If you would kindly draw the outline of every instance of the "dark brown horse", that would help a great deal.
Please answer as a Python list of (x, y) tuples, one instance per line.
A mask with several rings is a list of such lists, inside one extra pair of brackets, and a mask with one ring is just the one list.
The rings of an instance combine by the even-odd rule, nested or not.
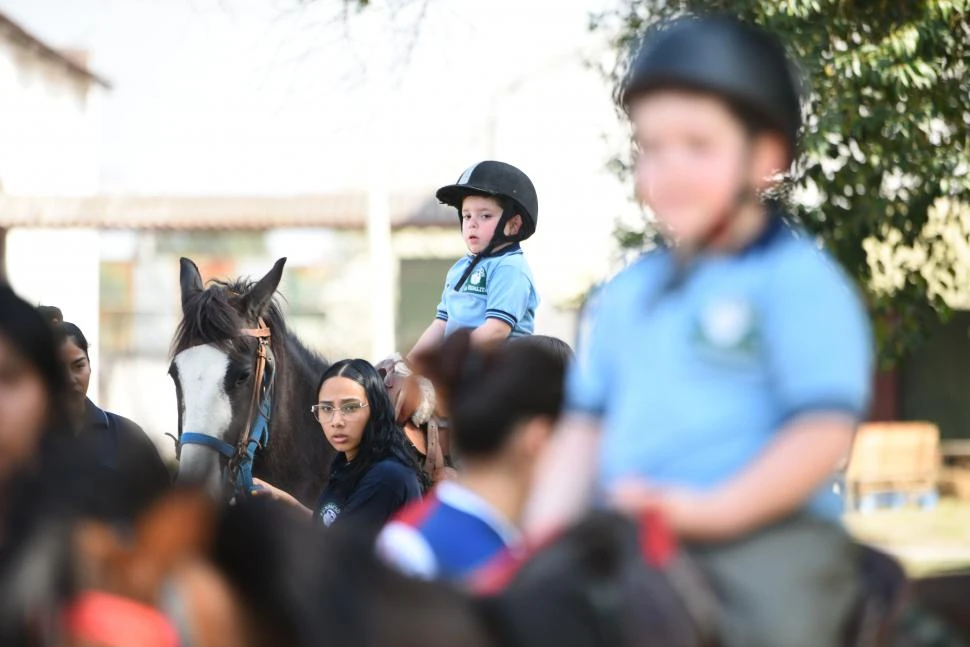
[[(317, 399), (316, 386), (328, 364), (305, 347), (288, 329), (274, 297), (282, 276), (285, 259), (280, 259), (260, 281), (212, 281), (206, 287), (195, 263), (183, 257), (180, 278), (183, 317), (173, 343), (173, 359), (170, 369), (178, 397), (180, 439), (184, 433), (212, 438), (212, 444), (181, 444), (180, 452), (179, 481), (204, 482), (214, 494), (222, 491), (225, 485), (224, 471), (230, 458), (220, 453), (218, 447), (238, 448), (252, 431), (254, 394), (262, 393), (268, 401), (268, 439), (256, 453), (252, 473), (295, 495), (305, 505), (312, 506), (326, 481), (333, 451), (309, 411)], [(257, 360), (264, 340), (269, 339), (267, 370), (271, 372), (273, 382), (261, 385)]]

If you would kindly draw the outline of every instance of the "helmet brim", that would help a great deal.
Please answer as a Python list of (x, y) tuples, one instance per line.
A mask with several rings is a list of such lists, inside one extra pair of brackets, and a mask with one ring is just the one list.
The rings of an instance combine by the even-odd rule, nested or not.
[(442, 187), (436, 191), (435, 197), (442, 203), (454, 207), (460, 211), (465, 198), (472, 195), (489, 197), (497, 195), (487, 189), (465, 184), (462, 185), (454, 184)]
[(455, 184), (444, 186), (437, 190), (435, 196), (441, 203), (455, 208), (458, 212), (459, 222), (461, 218), (461, 212), (464, 199), (469, 196), (478, 196), (508, 199), (513, 203), (515, 213), (523, 217), (523, 228), (517, 239), (524, 240), (534, 234), (536, 227), (534, 219), (528, 209), (519, 201), (513, 198), (492, 192), (482, 187), (469, 184)]

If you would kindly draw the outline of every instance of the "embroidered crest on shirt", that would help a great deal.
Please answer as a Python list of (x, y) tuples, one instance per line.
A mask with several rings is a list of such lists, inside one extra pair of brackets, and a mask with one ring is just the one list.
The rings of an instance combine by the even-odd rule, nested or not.
[(481, 267), (477, 267), (471, 274), (465, 284), (462, 288), (462, 292), (466, 292), (476, 294), (481, 294), (483, 295), (487, 293), (487, 274), (485, 268)]
[(694, 334), (695, 340), (701, 347), (723, 354), (746, 357), (754, 354), (758, 347), (758, 324), (755, 310), (749, 302), (740, 298), (730, 299), (721, 298), (707, 305), (702, 312)]

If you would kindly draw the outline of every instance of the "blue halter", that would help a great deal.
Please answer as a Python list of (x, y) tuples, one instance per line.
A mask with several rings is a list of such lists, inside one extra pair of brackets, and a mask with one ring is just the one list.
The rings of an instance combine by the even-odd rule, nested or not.
[(232, 483), (234, 495), (250, 496), (254, 487), (252, 468), (256, 451), (266, 446), (269, 440), (269, 422), (271, 418), (273, 387), (275, 374), (269, 350), (270, 330), (260, 318), (258, 329), (242, 329), (241, 334), (257, 338), (259, 343), (256, 360), (254, 391), (246, 428), (235, 446), (209, 434), (194, 432), (184, 432), (178, 442), (179, 446), (196, 444), (212, 449), (227, 459), (227, 466), (224, 472), (224, 477), (228, 483)]

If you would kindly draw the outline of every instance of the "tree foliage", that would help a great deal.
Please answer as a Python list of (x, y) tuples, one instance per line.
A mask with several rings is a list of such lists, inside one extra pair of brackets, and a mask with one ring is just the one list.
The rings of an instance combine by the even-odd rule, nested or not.
[[(780, 35), (800, 67), (809, 85), (801, 154), (792, 171), (789, 198), (792, 212), (809, 231), (816, 234), (865, 290), (873, 317), (882, 364), (891, 364), (921, 343), (929, 324), (949, 311), (942, 291), (933, 289), (921, 267), (910, 264), (893, 269), (897, 277), (889, 290), (874, 280), (874, 266), (867, 252), (873, 241), (899, 248), (927, 247), (931, 256), (941, 256), (932, 250), (948, 244), (941, 228), (927, 225), (932, 206), (940, 201), (967, 202), (970, 197), (970, 70), (970, 0), (622, 0), (617, 8), (591, 18), (591, 28), (608, 36), (616, 57), (605, 71), (616, 82), (642, 32), (654, 22), (689, 12), (726, 12), (759, 24)], [(625, 245), (642, 244), (644, 232), (618, 231)]]

